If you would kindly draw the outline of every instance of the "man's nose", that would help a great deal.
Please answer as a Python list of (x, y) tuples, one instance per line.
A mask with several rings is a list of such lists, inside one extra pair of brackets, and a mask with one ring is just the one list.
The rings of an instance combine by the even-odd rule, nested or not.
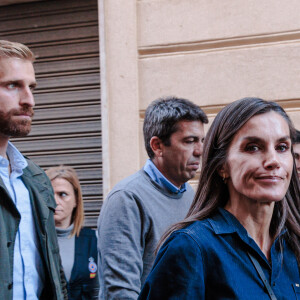
[(25, 87), (21, 90), (20, 95), (20, 103), (21, 105), (25, 105), (25, 104), (30, 107), (34, 107), (35, 103), (33, 93), (30, 87)]
[(203, 152), (203, 143), (204, 142), (200, 141), (194, 144), (194, 150), (193, 155), (196, 156), (201, 156)]

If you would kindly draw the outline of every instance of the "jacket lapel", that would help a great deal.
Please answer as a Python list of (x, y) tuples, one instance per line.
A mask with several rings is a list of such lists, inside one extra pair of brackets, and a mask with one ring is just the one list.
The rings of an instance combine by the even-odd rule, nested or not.
[(22, 174), (22, 179), (28, 190), (30, 194), (30, 197), (34, 213), (35, 220), (37, 225), (39, 225), (42, 233), (44, 235), (46, 231), (46, 227), (47, 221), (49, 217), (49, 209), (55, 210), (56, 205), (51, 196), (51, 191), (45, 180), (45, 176), (42, 171), (37, 168), (29, 168), (27, 167), (24, 171), (23, 176)]

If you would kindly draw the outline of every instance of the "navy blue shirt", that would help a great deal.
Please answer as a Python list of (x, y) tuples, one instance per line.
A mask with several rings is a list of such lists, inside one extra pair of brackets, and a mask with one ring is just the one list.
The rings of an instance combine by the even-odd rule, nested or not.
[(278, 239), (276, 239), (271, 248), (271, 261), (270, 263), (255, 242), (248, 234), (246, 230), (233, 215), (223, 209), (219, 209), (214, 216), (201, 221), (197, 221), (185, 228), (174, 232), (160, 249), (152, 270), (148, 277), (138, 299), (189, 299), (249, 299), (269, 300), (269, 295), (264, 291), (264, 286), (247, 253), (248, 250), (259, 262), (275, 294), (278, 299), (300, 299), (300, 282), (298, 265), (294, 254), (283, 238), (283, 254), (281, 254)]

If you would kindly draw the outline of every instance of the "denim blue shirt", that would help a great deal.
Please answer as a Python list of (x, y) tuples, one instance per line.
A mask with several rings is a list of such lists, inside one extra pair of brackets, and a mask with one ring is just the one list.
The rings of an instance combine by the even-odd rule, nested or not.
[(157, 168), (153, 162), (149, 159), (148, 159), (143, 169), (149, 175), (152, 180), (156, 182), (159, 186), (175, 194), (177, 194), (182, 193), (186, 191), (186, 183), (183, 184), (180, 189), (178, 188), (167, 179)]
[[(29, 193), (20, 176), (23, 174), (23, 169), (27, 167), (27, 163), (25, 159), (17, 149), (10, 143), (8, 143), (7, 154), (9, 161), (1, 156), (0, 157), (0, 175), (8, 192), (15, 204), (21, 216), (21, 220), (19, 226), (16, 236), (14, 248), (13, 290), (13, 295), (14, 299), (38, 299), (43, 285), (44, 275), (43, 264), (38, 250), (39, 246), (32, 212)], [(11, 167), (11, 174), (8, 170), (9, 162)]]
[(279, 242), (277, 238), (271, 248), (271, 259), (270, 263), (255, 242), (248, 234), (246, 230), (233, 215), (223, 209), (219, 209), (214, 216), (201, 221), (197, 221), (185, 228), (173, 233), (160, 249), (152, 270), (147, 279), (141, 292), (139, 299), (178, 299), (182, 300), (217, 299), (249, 299), (270, 300), (263, 284), (247, 253), (248, 250), (259, 262), (278, 300), (283, 299), (300, 299), (300, 282), (298, 265), (294, 254), (283, 238), (286, 232), (282, 232), (283, 242), (283, 253), (280, 252)]

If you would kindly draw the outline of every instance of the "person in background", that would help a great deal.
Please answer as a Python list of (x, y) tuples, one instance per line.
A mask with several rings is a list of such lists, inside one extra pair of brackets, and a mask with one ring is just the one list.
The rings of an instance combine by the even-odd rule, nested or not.
[(158, 241), (165, 230), (172, 224), (184, 218), (191, 204), (194, 195), (194, 191), (187, 181), (194, 177), (199, 167), (204, 135), (203, 124), (208, 122), (206, 115), (199, 107), (187, 100), (174, 97), (154, 100), (145, 111), (144, 134), (145, 144), (149, 159), (141, 170), (118, 183), (109, 194), (104, 202), (98, 221), (98, 245), (99, 257), (100, 299), (137, 299), (142, 285), (151, 269), (155, 256), (154, 252)]
[(83, 228), (84, 216), (83, 202), (80, 183), (75, 170), (68, 166), (62, 166), (50, 167), (46, 172), (51, 182), (54, 190), (55, 198), (57, 205), (54, 216), (55, 223), (60, 253), (67, 282), (68, 296), (70, 300), (98, 299), (99, 285), (97, 271), (97, 238), (94, 230), (87, 228)]
[(300, 179), (300, 131), (298, 130), (296, 130), (296, 132), (293, 143), (293, 147), (295, 162), (299, 179)]
[(204, 146), (202, 166), (198, 187), (194, 201), (185, 220), (176, 224), (163, 236), (160, 249), (154, 266), (141, 292), (139, 299), (187, 299), (250, 299), (298, 299), (300, 288), (299, 266), (300, 260), (300, 190), (292, 153), (292, 143), (291, 139), (294, 135), (294, 127), (286, 113), (277, 103), (256, 98), (244, 98), (228, 105), (216, 116), (206, 136)]
[(66, 284), (58, 251), (58, 246), (53, 216), (56, 205), (51, 184), (44, 171), (29, 159), (24, 157), (10, 141), (10, 137), (23, 137), (29, 134), (31, 130), (31, 124), (34, 113), (33, 108), (35, 104), (33, 94), (36, 84), (35, 74), (33, 64), (35, 57), (29, 48), (22, 44), (4, 40), (0, 40), (0, 299), (10, 300), (14, 299), (21, 300), (30, 299), (59, 300), (67, 298)]

